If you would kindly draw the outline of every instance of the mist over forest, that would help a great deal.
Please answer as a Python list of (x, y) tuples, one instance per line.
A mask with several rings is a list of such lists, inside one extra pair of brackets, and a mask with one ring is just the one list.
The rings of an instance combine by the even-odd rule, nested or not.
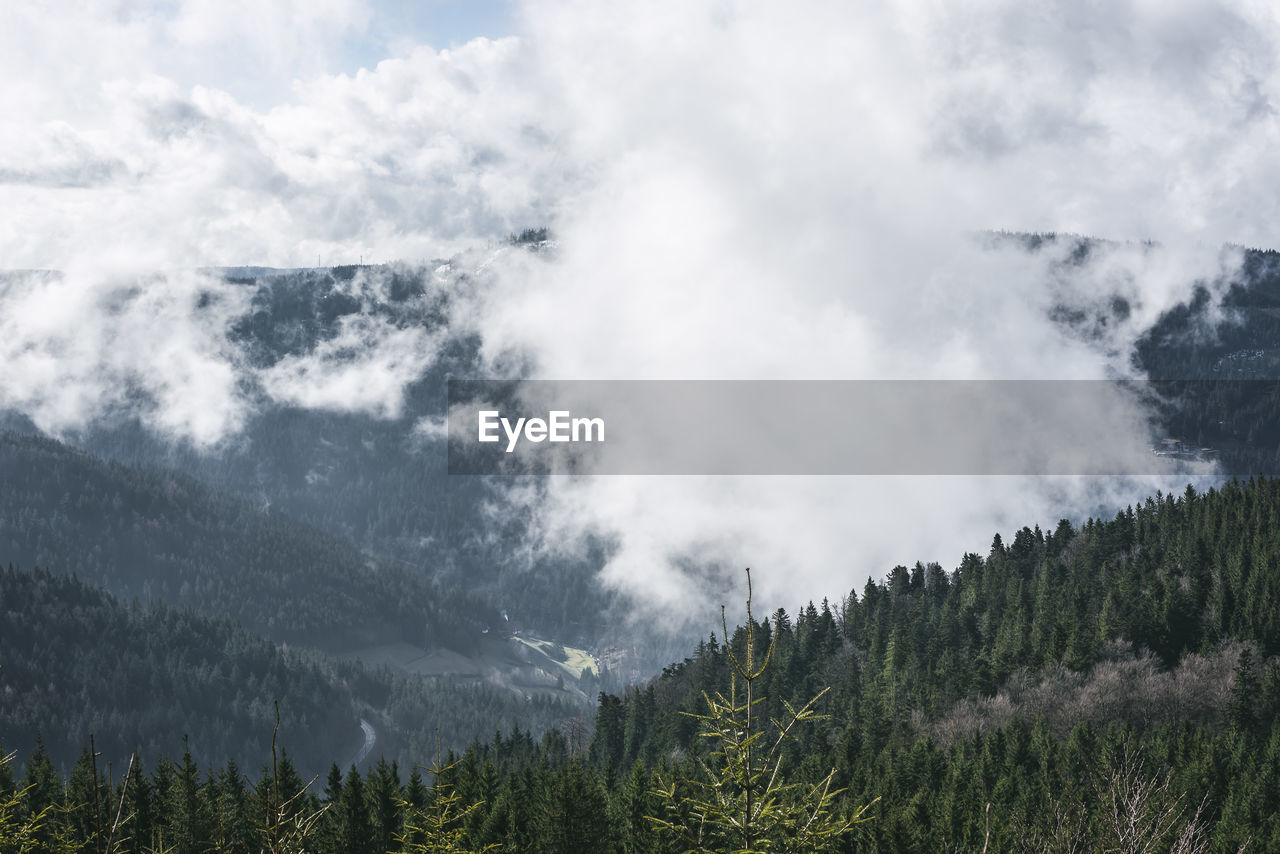
[[(779, 8), (684, 0), (625, 7), (556, 0), (405, 4), (366, 0), (181, 3), (16, 4), (0, 34), (5, 130), (0, 132), (0, 852), (249, 852), (1280, 851), (1280, 336), (1276, 109), (1280, 21), (1246, 2), (929, 8), (903, 1), (872, 9), (817, 2)], [(1116, 391), (1117, 409), (1088, 420), (1087, 458), (1060, 470), (1071, 435), (1030, 428), (982, 438), (1015, 473), (754, 474), (463, 474), (452, 452), (476, 430), (449, 395), (451, 380), (491, 380), (507, 403), (532, 405), (534, 381), (661, 381), (695, 395), (701, 382), (1094, 383)], [(934, 412), (844, 411), (809, 427), (814, 448), (886, 433), (909, 460), (916, 435), (964, 438), (977, 422), (942, 404)], [(800, 409), (712, 437), (747, 448)], [(1128, 473), (1077, 474), (1105, 453)], [(610, 421), (606, 445), (635, 425)]]

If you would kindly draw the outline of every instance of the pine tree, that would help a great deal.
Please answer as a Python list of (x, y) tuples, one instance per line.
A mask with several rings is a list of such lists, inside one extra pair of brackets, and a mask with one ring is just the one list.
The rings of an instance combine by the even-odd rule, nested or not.
[(1244, 734), (1252, 734), (1258, 726), (1255, 709), (1260, 693), (1260, 685), (1254, 663), (1254, 655), (1251, 646), (1245, 645), (1241, 650), (1234, 674), (1231, 698), (1228, 708), (1228, 717), (1231, 725)]
[(396, 837), (400, 834), (400, 812), (398, 808), (400, 793), (400, 783), (397, 769), (394, 763), (388, 764), (384, 759), (380, 759), (368, 778), (366, 793), (372, 828), (373, 850), (381, 854), (391, 850)]
[(123, 851), (135, 854), (151, 851), (156, 847), (156, 830), (157, 818), (155, 814), (154, 789), (151, 782), (143, 771), (141, 755), (134, 753), (130, 767), (126, 775), (125, 790), (123, 794), (123, 809), (124, 823), (117, 843)]
[(657, 849), (658, 841), (653, 824), (647, 817), (658, 813), (662, 805), (652, 790), (651, 778), (642, 762), (636, 760), (617, 800), (617, 814), (615, 818), (620, 831), (624, 854), (646, 854)]
[(201, 854), (202, 841), (208, 838), (208, 824), (205, 819), (200, 789), (199, 771), (185, 738), (182, 765), (177, 768), (175, 779), (164, 805), (165, 814), (169, 830), (168, 839), (175, 847), (175, 854)]
[(256, 851), (255, 845), (252, 809), (244, 778), (233, 759), (222, 771), (211, 780), (210, 793), (213, 818), (212, 826), (215, 850), (229, 854), (252, 854)]
[(330, 768), (323, 793), (323, 801), (325, 809), (317, 835), (323, 850), (336, 851), (338, 847), (343, 777), (339, 767), (335, 761)]
[(67, 784), (65, 796), (65, 809), (68, 828), (74, 837), (83, 841), (90, 850), (102, 850), (105, 842), (105, 822), (106, 802), (110, 798), (104, 791), (106, 786), (96, 768), (96, 762), (91, 748), (85, 748), (73, 768)]
[(15, 754), (0, 754), (0, 773), (9, 784), (0, 789), (0, 851), (4, 854), (33, 854), (37, 852), (50, 852), (54, 854), (75, 851), (75, 846), (54, 826), (55, 810), (53, 803), (37, 806), (31, 796), (36, 793), (36, 782), (30, 782), (20, 788), (13, 787), (9, 766)]
[(612, 847), (608, 845), (609, 836), (607, 796), (592, 768), (574, 760), (562, 767), (557, 775), (551, 800), (549, 817), (553, 833), (550, 847), (561, 854), (605, 854)]
[(353, 764), (347, 773), (342, 792), (339, 815), (337, 851), (341, 854), (370, 854), (373, 850), (373, 833), (365, 800), (365, 787), (359, 772)]
[[(764, 699), (754, 695), (754, 684), (768, 668), (775, 646), (770, 644), (759, 667), (755, 663), (751, 579), (747, 569), (747, 636), (742, 660), (730, 649), (725, 650), (731, 666), (729, 694), (702, 695), (709, 711), (704, 715), (689, 714), (703, 725), (701, 735), (712, 742), (711, 763), (697, 759), (704, 779), (689, 780), (692, 794), (682, 794), (679, 781), (660, 781), (656, 793), (663, 801), (665, 816), (649, 817), (660, 834), (674, 839), (682, 849), (700, 854), (731, 851), (737, 854), (763, 854), (767, 852), (821, 852), (842, 843), (856, 825), (870, 819), (865, 815), (870, 805), (857, 807), (842, 816), (839, 799), (843, 791), (833, 787), (834, 770), (815, 784), (786, 783), (782, 772), (784, 744), (795, 736), (798, 725), (824, 718), (814, 708), (829, 689), (825, 689), (797, 709), (783, 699), (784, 718), (764, 721), (757, 707)], [(722, 606), (722, 629), (730, 636)]]
[(397, 837), (399, 854), (478, 854), (500, 850), (500, 844), (490, 844), (477, 849), (468, 842), (465, 824), (484, 804), (478, 802), (464, 803), (449, 778), (459, 763), (453, 762), (443, 766), (438, 758), (428, 771), (435, 778), (426, 807), (418, 807), (402, 800), (400, 805), (405, 814), (402, 824), (403, 829)]

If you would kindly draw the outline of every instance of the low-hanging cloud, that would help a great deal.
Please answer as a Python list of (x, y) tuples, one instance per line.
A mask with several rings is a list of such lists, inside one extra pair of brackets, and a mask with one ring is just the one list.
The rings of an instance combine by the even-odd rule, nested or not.
[(196, 445), (211, 445), (241, 428), (247, 410), (239, 383), (239, 355), (226, 339), (226, 330), (247, 306), (246, 296), (217, 278), (189, 271), (115, 276), (101, 266), (87, 270), (77, 266), (60, 273), (32, 272), (7, 275), (0, 283), (0, 362), (4, 367), (0, 390), (0, 406), (26, 412), (38, 426), (53, 432), (86, 427), (93, 418), (129, 411), (160, 434), (185, 437)]
[[(161, 311), (170, 331), (144, 344), (134, 314), (102, 307), (123, 272), (223, 264), (303, 264), (450, 257), (467, 278), (450, 303), (454, 332), (476, 332), (495, 374), (516, 364), (553, 379), (1109, 378), (1131, 376), (1134, 341), (1199, 282), (1219, 290), (1240, 261), (1224, 244), (1266, 245), (1275, 219), (1279, 23), (1263, 8), (1241, 2), (1075, 4), (990, 2), (964, 8), (903, 1), (870, 8), (821, 1), (783, 7), (707, 0), (620, 5), (550, 0), (519, 5), (517, 36), (441, 50), (419, 45), (353, 74), (315, 65), (314, 57), (361, 33), (373, 12), (359, 2), (327, 4), (311, 26), (284, 32), (289, 4), (270, 4), (250, 32), (212, 4), (182, 3), (167, 17), (131, 12), (73, 27), (66, 37), (87, 55), (50, 65), (58, 16), (18, 15), (2, 70), (31, 84), (3, 96), (15, 126), (0, 141), (0, 242), (6, 267), (68, 270), (63, 278), (9, 286), (0, 296), (4, 400), (50, 426), (85, 423), (127, 400), (130, 383), (148, 388), (156, 427), (206, 446), (238, 430), (249, 409), (240, 390), (248, 377), (278, 402), (391, 416), (436, 349), (432, 336), (360, 314), (344, 321), (338, 338), (265, 369), (247, 367), (226, 336), (240, 306), (231, 291), (214, 314), (197, 307), (191, 275), (133, 276), (135, 311)], [(512, 492), (538, 514), (530, 549), (545, 555), (577, 550), (589, 533), (613, 543), (605, 581), (675, 610), (717, 592), (719, 573), (752, 562), (773, 596), (836, 594), (895, 563), (983, 549), (993, 530), (1140, 498), (1157, 484), (991, 478), (604, 478), (548, 481), (541, 490)], [(232, 95), (212, 32), (241, 36), (248, 61), (285, 95), (266, 106)], [(1066, 240), (1033, 251), (980, 234), (1002, 228), (1112, 237), (1081, 264)], [(557, 236), (552, 252), (463, 251), (539, 223)], [(1055, 306), (1109, 307), (1118, 295), (1127, 309), (1081, 328), (1054, 320)]]
[(418, 378), (434, 358), (437, 345), (436, 337), (420, 328), (399, 328), (384, 320), (360, 312), (340, 318), (336, 335), (304, 354), (285, 357), (258, 375), (265, 393), (274, 401), (287, 405), (342, 412), (364, 412), (380, 418), (398, 418), (402, 410), (405, 387)]

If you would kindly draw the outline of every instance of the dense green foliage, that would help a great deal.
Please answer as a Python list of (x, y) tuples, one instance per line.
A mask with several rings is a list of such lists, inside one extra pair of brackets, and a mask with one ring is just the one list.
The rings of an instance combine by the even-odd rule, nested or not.
[(404, 677), (269, 642), (228, 622), (155, 603), (125, 605), (106, 593), (68, 577), (9, 569), (0, 572), (0, 740), (30, 757), (41, 734), (54, 767), (66, 770), (91, 739), (104, 761), (121, 768), (135, 749), (149, 756), (174, 755), (190, 735), (189, 750), (204, 761), (260, 761), (270, 745), (276, 699), (283, 717), (282, 744), (291, 750), (299, 767), (315, 773), (337, 757), (352, 758), (364, 740), (358, 722), (362, 716), (375, 722), (378, 750), (390, 756), (427, 755), (440, 736), (446, 746), (462, 747), (478, 733), (517, 723), (542, 731), (582, 712), (569, 698), (524, 694), (502, 687), (453, 678)]
[[(1140, 746), (1154, 766), (1172, 768), (1172, 785), (1195, 804), (1203, 798), (1221, 850), (1232, 850), (1250, 836), (1255, 850), (1280, 850), (1280, 664), (1280, 482), (1265, 481), (1194, 495), (1155, 497), (1105, 523), (1091, 521), (1078, 531), (1065, 521), (1051, 534), (1023, 528), (1007, 546), (997, 537), (987, 558), (969, 554), (952, 574), (935, 565), (897, 568), (836, 608), (808, 606), (792, 625), (781, 611), (772, 622), (779, 664), (761, 690), (767, 696), (793, 700), (831, 684), (832, 731), (796, 747), (792, 761), (816, 775), (830, 756), (855, 799), (882, 798), (879, 819), (869, 827), (880, 845), (891, 850), (932, 850), (981, 844), (984, 803), (994, 803), (996, 839), (1008, 848), (1016, 829), (1050, 815), (1058, 793), (1073, 793), (1084, 800), (1091, 770), (1127, 741)], [(723, 648), (713, 640), (653, 685), (620, 699), (602, 698), (592, 750), (598, 762), (625, 767), (635, 760), (649, 762), (692, 747), (684, 711), (695, 708), (700, 691), (727, 680)], [(1029, 686), (1049, 685), (1048, 704), (1035, 705)], [(1154, 650), (1157, 662), (1129, 668), (1143, 650)], [(1199, 656), (1210, 657), (1217, 667), (1190, 667)], [(1175, 681), (1162, 680), (1163, 670), (1181, 665)]]
[[(652, 682), (618, 696), (601, 694), (593, 734), (574, 727), (550, 731), (539, 741), (521, 731), (467, 749), (441, 778), (466, 814), (457, 820), (453, 842), (473, 851), (494, 843), (519, 852), (673, 851), (651, 818), (662, 817), (664, 780), (686, 793), (714, 762), (704, 731), (707, 695), (731, 696), (731, 651), (744, 662), (749, 635), (755, 656), (774, 650), (754, 686), (760, 717), (782, 719), (827, 687), (817, 709), (831, 717), (797, 731), (779, 750), (782, 766), (796, 783), (820, 783), (835, 768), (836, 810), (874, 801), (873, 818), (840, 838), (835, 850), (932, 851), (1102, 850), (1138, 835), (1165, 851), (1280, 851), (1280, 481), (1256, 481), (1178, 497), (1158, 495), (1106, 522), (1060, 523), (1052, 533), (1023, 528), (1007, 544), (997, 535), (987, 556), (969, 555), (950, 573), (935, 564), (901, 567), (837, 604), (807, 605), (792, 618), (783, 610), (734, 631), (727, 646), (714, 635)], [(365, 778), (332, 768), (323, 799), (335, 804), (322, 819), (323, 850), (381, 852), (402, 828), (407, 804), (426, 805), (430, 792), (383, 763)], [(173, 792), (175, 776), (194, 778), (195, 806), (160, 810), (153, 821), (176, 823), (211, 814), (234, 772), (216, 772), (206, 779), (161, 762), (150, 789)], [(46, 803), (66, 802), (59, 786), (46, 780)], [(48, 764), (38, 757), (27, 765), (33, 783)]]
[[(797, 708), (783, 700), (784, 716), (776, 718), (764, 718), (760, 708), (765, 698), (755, 695), (755, 685), (768, 669), (778, 638), (774, 634), (760, 661), (756, 654), (755, 625), (751, 610), (751, 586), (749, 569), (746, 634), (741, 658), (731, 647), (724, 650), (730, 669), (728, 694), (703, 692), (707, 712), (692, 716), (702, 724), (698, 735), (709, 740), (709, 755), (698, 762), (701, 774), (691, 778), (658, 776), (662, 807), (657, 816), (648, 817), (661, 838), (686, 851), (708, 854), (725, 851), (749, 854), (782, 851), (798, 854), (836, 850), (865, 818), (869, 805), (858, 806), (845, 816), (836, 805), (844, 791), (833, 787), (834, 770), (811, 784), (789, 781), (783, 767), (783, 750), (801, 727), (825, 719), (814, 710), (828, 689), (824, 689)], [(728, 631), (722, 608), (722, 630)]]
[[(899, 568), (838, 605), (806, 606), (793, 620), (781, 609), (755, 629), (761, 649), (774, 643), (774, 663), (760, 679), (761, 715), (778, 717), (828, 685), (821, 708), (832, 716), (826, 726), (810, 728), (787, 746), (783, 761), (804, 780), (821, 781), (832, 765), (852, 804), (879, 799), (874, 820), (858, 829), (862, 844), (886, 851), (980, 850), (988, 832), (986, 804), (990, 803), (990, 850), (1038, 850), (1067, 833), (1083, 834), (1076, 850), (1098, 850), (1110, 836), (1104, 808), (1125, 792), (1144, 790), (1179, 817), (1178, 831), (1186, 830), (1203, 800), (1200, 826), (1215, 850), (1280, 851), (1280, 592), (1280, 481), (1263, 481), (1197, 494), (1155, 497), (1107, 522), (1091, 521), (1078, 530), (1064, 520), (1052, 534), (1024, 528), (1007, 545), (997, 536), (987, 557), (968, 554), (953, 573), (934, 564)], [(579, 771), (601, 795), (621, 850), (660, 850), (639, 816), (655, 810), (653, 773), (693, 780), (706, 747), (696, 735), (705, 692), (729, 689), (730, 667), (725, 646), (713, 637), (651, 684), (619, 696), (601, 695), (594, 734)], [(461, 790), (495, 793), (497, 804), (561, 759), (542, 755), (531, 761), (499, 745), (477, 748), (464, 757)], [(746, 631), (739, 628), (729, 647), (744, 655)]]
[(30, 754), (37, 732), (47, 733), (55, 763), (66, 768), (92, 736), (104, 756), (121, 763), (139, 746), (151, 756), (174, 751), (188, 732), (197, 738), (192, 747), (204, 756), (261, 757), (269, 746), (273, 698), (287, 698), (285, 713), (290, 731), (309, 733), (305, 744), (298, 744), (312, 766), (333, 755), (354, 754), (361, 741), (351, 683), (314, 657), (281, 649), (232, 625), (157, 605), (126, 607), (104, 593), (67, 578), (42, 572), (26, 573), (11, 569), (0, 571), (0, 601), (6, 614), (0, 624), (0, 648), (2, 652), (0, 730), (9, 745)]

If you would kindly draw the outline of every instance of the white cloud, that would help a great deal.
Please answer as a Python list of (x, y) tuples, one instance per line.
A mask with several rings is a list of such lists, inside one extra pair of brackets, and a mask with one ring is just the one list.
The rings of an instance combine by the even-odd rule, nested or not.
[(346, 412), (366, 412), (380, 418), (395, 418), (400, 416), (405, 386), (417, 379), (434, 360), (437, 343), (433, 336), (418, 328), (401, 329), (384, 320), (365, 314), (350, 314), (339, 319), (337, 334), (305, 354), (287, 356), (259, 374), (263, 389), (274, 401), (301, 407)]
[(109, 268), (97, 267), (88, 272), (73, 266), (62, 275), (31, 274), (9, 277), (0, 286), (0, 364), (4, 365), (0, 405), (25, 411), (41, 428), (54, 432), (83, 427), (94, 417), (129, 407), (160, 433), (186, 439), (199, 446), (210, 446), (241, 428), (246, 408), (240, 392), (238, 357), (225, 338), (226, 327), (246, 309), (245, 294), (212, 277), (181, 271), (153, 274), (140, 282), (135, 276), (113, 276)]
[[(518, 36), (441, 51), (411, 47), (368, 70), (337, 74), (328, 59), (375, 23), (362, 2), (217, 4), (191, 0), (169, 6), (19, 6), (0, 41), (0, 71), (15, 82), (0, 97), (9, 125), (0, 138), (0, 248), (5, 266), (75, 270), (59, 282), (4, 293), (3, 398), (53, 424), (78, 423), (121, 402), (131, 381), (153, 389), (156, 425), (207, 442), (237, 428), (243, 415), (235, 380), (249, 375), (225, 345), (226, 313), (209, 320), (193, 309), (186, 278), (143, 279), (136, 302), (160, 313), (172, 329), (146, 342), (133, 308), (118, 316), (101, 308), (124, 271), (261, 263), (283, 265), (445, 257), (527, 225), (552, 224), (560, 242), (551, 258), (494, 252), (475, 300), (456, 307), (456, 321), (481, 332), (494, 365), (513, 353), (554, 378), (1100, 377), (1125, 372), (1132, 342), (1159, 312), (1232, 263), (1219, 254), (1223, 241), (1266, 245), (1277, 217), (1276, 108), (1280, 23), (1263, 3), (1019, 3), (745, 4), (720, 0), (611, 4), (547, 0), (522, 4)], [(831, 584), (919, 557), (955, 561), (962, 549), (984, 547), (994, 525), (1054, 520), (1056, 506), (1082, 506), (1088, 489), (1035, 482), (649, 480), (555, 481), (544, 528), (564, 543), (577, 529), (611, 530), (621, 546), (605, 577), (637, 592), (658, 576), (667, 602), (690, 585), (686, 557), (726, 566), (763, 561), (804, 580), (788, 590), (832, 593)], [(422, 333), (351, 318), (339, 339), (264, 374), (267, 391), (290, 404), (390, 413), (435, 346)], [(1066, 268), (1055, 249), (1034, 256), (979, 250), (970, 234), (981, 228), (1063, 231), (1163, 243), (1162, 253), (1120, 244), (1082, 268)], [(1044, 318), (1055, 297), (1098, 300), (1118, 290), (1132, 302), (1129, 319), (1108, 329), (1102, 349), (1064, 334)], [(259, 97), (248, 97), (238, 67), (261, 77)]]

